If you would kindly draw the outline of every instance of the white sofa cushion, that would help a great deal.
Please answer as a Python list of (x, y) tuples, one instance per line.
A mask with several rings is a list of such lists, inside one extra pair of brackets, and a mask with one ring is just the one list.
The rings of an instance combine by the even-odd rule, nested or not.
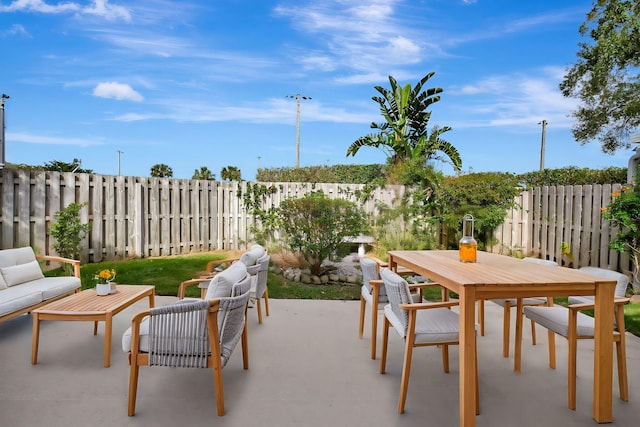
[(23, 247), (19, 248), (5, 249), (0, 250), (0, 268), (3, 267), (16, 266), (14, 265), (24, 264), (32, 261), (36, 261), (35, 253), (31, 247)]
[(1, 267), (0, 271), (8, 287), (17, 285), (34, 280), (40, 279), (44, 277), (40, 267), (37, 261), (34, 260), (26, 263), (11, 266)]
[(13, 287), (0, 291), (0, 316), (15, 312), (42, 302), (42, 292), (35, 290), (27, 290), (22, 286), (16, 286), (18, 287)]
[(43, 301), (45, 301), (74, 291), (79, 288), (81, 285), (80, 279), (73, 276), (62, 276), (60, 277), (46, 277), (25, 283), (19, 286), (19, 288), (24, 288), (26, 292), (41, 292)]

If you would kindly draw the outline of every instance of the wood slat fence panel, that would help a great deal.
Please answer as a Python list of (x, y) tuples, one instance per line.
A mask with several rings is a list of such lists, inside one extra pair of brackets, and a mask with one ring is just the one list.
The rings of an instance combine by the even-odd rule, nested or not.
[[(247, 212), (240, 195), (245, 194), (249, 184), (276, 188), (264, 199), (263, 208), (278, 207), (287, 197), (302, 197), (312, 191), (321, 190), (329, 197), (356, 201), (364, 185), (293, 183), (263, 183), (227, 182), (80, 174), (8, 169), (0, 171), (0, 242), (3, 248), (30, 245), (40, 254), (55, 254), (52, 238), (47, 234), (56, 213), (73, 202), (86, 204), (81, 211), (82, 220), (93, 224), (85, 243), (81, 261), (90, 262), (120, 258), (174, 255), (220, 249), (226, 250), (243, 249), (251, 242), (251, 230), (254, 220)], [(609, 204), (613, 193), (621, 188), (621, 184), (603, 185), (540, 187), (525, 191), (516, 198), (516, 207), (507, 212), (505, 223), (494, 232), (497, 242), (493, 251), (522, 250), (523, 254), (562, 262), (561, 243), (567, 241), (574, 258), (574, 267), (593, 265), (625, 272), (630, 271), (630, 257), (608, 249), (608, 241), (615, 233), (601, 217), (601, 209)], [(388, 186), (374, 190), (371, 198), (362, 204), (366, 212), (375, 214), (379, 204), (398, 206), (405, 192), (404, 186)]]

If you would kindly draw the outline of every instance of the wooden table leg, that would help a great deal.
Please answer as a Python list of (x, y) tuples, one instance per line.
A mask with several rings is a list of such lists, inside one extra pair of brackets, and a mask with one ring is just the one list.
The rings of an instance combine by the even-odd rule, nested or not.
[(38, 313), (32, 312), (33, 319), (32, 334), (32, 349), (31, 364), (37, 364), (37, 357), (38, 353), (39, 339), (40, 321)]
[(105, 320), (105, 326), (104, 349), (104, 367), (107, 368), (110, 366), (110, 359), (112, 336), (112, 317), (111, 313), (107, 313)]
[(460, 301), (459, 361), (460, 368), (459, 389), (460, 427), (476, 427), (476, 385), (475, 381), (476, 357), (475, 303), (475, 288), (471, 286), (461, 287), (461, 291), (459, 295)]
[(155, 307), (154, 290), (151, 290), (151, 293), (149, 295), (149, 306), (150, 308), (154, 308)]
[(595, 321), (594, 366), (593, 405), (593, 419), (599, 423), (612, 423), (613, 356), (612, 352), (614, 304), (612, 304), (614, 298), (615, 282), (600, 282), (596, 284), (595, 303), (595, 311), (594, 315)]

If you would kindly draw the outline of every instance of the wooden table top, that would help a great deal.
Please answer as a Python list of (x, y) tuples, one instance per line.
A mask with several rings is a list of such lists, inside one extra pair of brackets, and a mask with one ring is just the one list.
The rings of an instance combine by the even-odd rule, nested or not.
[(122, 285), (118, 284), (116, 293), (102, 296), (96, 294), (96, 290), (93, 288), (84, 290), (53, 302), (33, 311), (39, 313), (56, 313), (60, 314), (66, 312), (75, 314), (80, 313), (105, 313), (115, 311), (128, 304), (133, 300), (139, 299), (142, 296), (153, 294), (155, 287), (146, 285)]
[(508, 293), (516, 288), (522, 288), (533, 289), (533, 293), (552, 296), (566, 295), (567, 286), (571, 288), (571, 295), (594, 295), (596, 284), (604, 282), (609, 283), (611, 280), (587, 274), (576, 269), (569, 268), (548, 266), (525, 262), (519, 259), (503, 255), (479, 251), (476, 263), (464, 263), (459, 261), (459, 254), (457, 250), (435, 250), (431, 251), (390, 251), (389, 255), (392, 260), (419, 273), (432, 280), (436, 281), (453, 290), (462, 286), (472, 286), (485, 289), (479, 292)]

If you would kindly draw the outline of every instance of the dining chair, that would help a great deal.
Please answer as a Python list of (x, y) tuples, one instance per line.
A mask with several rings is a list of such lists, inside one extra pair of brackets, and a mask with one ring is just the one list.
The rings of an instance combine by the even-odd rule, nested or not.
[[(580, 310), (593, 309), (594, 305), (593, 301), (589, 303), (572, 304), (567, 307), (560, 306), (537, 307), (533, 306), (523, 307), (524, 315), (550, 331), (548, 346), (550, 368), (555, 369), (556, 365), (556, 356), (554, 334), (562, 336), (568, 340), (568, 407), (574, 411), (576, 407), (576, 387), (577, 339), (594, 339), (595, 329), (595, 321), (593, 317), (580, 312)], [(616, 298), (614, 302), (614, 324), (613, 339), (616, 345), (619, 391), (621, 400), (628, 401), (628, 392), (624, 319), (624, 311), (623, 306), (630, 300), (626, 298)]]
[[(367, 256), (365, 257), (360, 257), (360, 263), (363, 283), (361, 289), (360, 304), (359, 327), (359, 338), (362, 339), (364, 334), (365, 316), (367, 304), (371, 307), (371, 359), (376, 360), (378, 312), (388, 301), (384, 284), (380, 277), (380, 269), (388, 264), (376, 258)], [(409, 285), (412, 292), (411, 297), (414, 302), (422, 302), (422, 289), (432, 287), (441, 287), (438, 283), (428, 282), (430, 283), (418, 283)], [(444, 288), (441, 294), (445, 295)]]
[[(510, 340), (511, 308), (515, 308), (517, 304), (517, 298), (507, 298), (503, 299), (494, 299), (490, 300), (503, 308), (503, 357), (509, 357)], [(522, 306), (547, 306), (549, 298), (545, 297), (529, 297), (522, 299)], [(557, 263), (553, 261), (530, 257), (525, 257), (522, 261), (536, 264), (557, 267)], [(532, 345), (536, 345), (536, 335), (535, 322), (531, 320), (531, 333)], [(480, 316), (481, 331), (485, 322), (483, 312)], [(518, 312), (516, 316), (522, 317), (522, 312)], [(521, 328), (522, 322), (516, 322), (516, 324)], [(517, 333), (522, 331), (515, 331)]]
[[(380, 366), (380, 373), (384, 374), (386, 370), (386, 365), (389, 329), (391, 325), (405, 342), (404, 359), (401, 378), (400, 392), (397, 410), (399, 414), (404, 412), (408, 388), (412, 360), (413, 348), (427, 346), (439, 346), (441, 349), (444, 372), (449, 373), (449, 345), (459, 345), (459, 315), (449, 308), (458, 305), (458, 301), (426, 302), (415, 303), (412, 299), (408, 283), (396, 273), (388, 269), (384, 268), (380, 270), (380, 275), (385, 286), (389, 303), (384, 306), (384, 321), (382, 351)], [(476, 390), (476, 414), (479, 414), (479, 401), (477, 367), (477, 352), (476, 354), (475, 378)]]
[(257, 272), (253, 278), (251, 288), (251, 298), (254, 299), (257, 307), (258, 323), (262, 325), (262, 311), (261, 300), (264, 299), (265, 311), (266, 316), (269, 316), (269, 304), (267, 283), (268, 279), (268, 274), (270, 259), (270, 254), (264, 253), (262, 257), (258, 258), (255, 264), (257, 268)]

